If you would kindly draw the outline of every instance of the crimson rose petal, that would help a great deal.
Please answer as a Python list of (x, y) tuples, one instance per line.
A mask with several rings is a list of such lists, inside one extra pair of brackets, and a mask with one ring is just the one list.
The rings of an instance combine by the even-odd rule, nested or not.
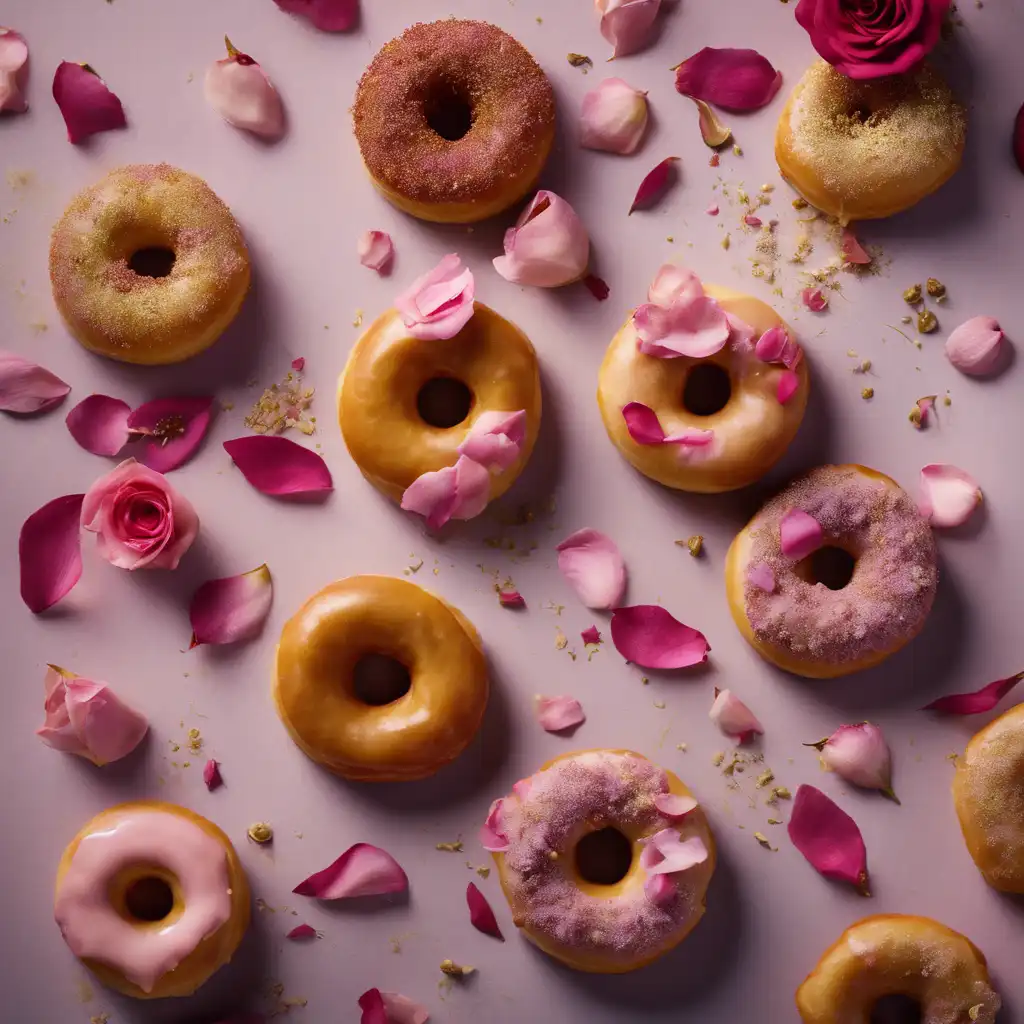
[(58, 66), (53, 83), (53, 96), (65, 120), (69, 141), (74, 144), (80, 143), (94, 134), (114, 129), (126, 127), (127, 123), (121, 102), (89, 65), (64, 61)]
[(54, 499), (29, 516), (22, 527), (19, 539), (20, 581), (22, 599), (32, 612), (39, 614), (58, 602), (77, 584), (82, 572), (80, 518), (85, 494), (72, 494)]
[(782, 84), (782, 76), (765, 57), (751, 49), (740, 49), (707, 47), (682, 62), (676, 69), (676, 88), (681, 94), (713, 104), (727, 110), (744, 112), (760, 109), (774, 98)]

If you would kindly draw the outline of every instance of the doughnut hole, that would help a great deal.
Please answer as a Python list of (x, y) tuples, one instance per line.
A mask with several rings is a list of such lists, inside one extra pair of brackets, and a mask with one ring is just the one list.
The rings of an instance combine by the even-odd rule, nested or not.
[(408, 667), (397, 659), (389, 655), (373, 652), (360, 656), (354, 665), (352, 675), (352, 689), (356, 698), (365, 705), (377, 707), (391, 704), (405, 696), (411, 690), (411, 676)]
[(801, 579), (813, 585), (820, 583), (833, 591), (843, 590), (851, 581), (857, 564), (856, 556), (844, 548), (827, 544), (811, 554), (796, 565), (795, 572)]
[(687, 372), (683, 388), (682, 403), (686, 411), (696, 416), (711, 416), (725, 408), (732, 396), (732, 386), (730, 376), (726, 368), (714, 362), (699, 362), (692, 366)]
[(451, 377), (439, 376), (430, 379), (419, 388), (416, 402), (418, 414), (423, 421), (430, 426), (442, 429), (448, 429), (456, 426), (465, 421), (473, 405), (474, 397), (472, 391), (463, 381)]
[(169, 277), (173, 269), (176, 261), (175, 253), (171, 248), (164, 246), (147, 246), (135, 250), (128, 258), (128, 266), (137, 276), (157, 279)]
[(165, 920), (172, 912), (175, 900), (173, 888), (167, 879), (156, 873), (144, 873), (130, 881), (124, 889), (119, 902), (122, 916), (131, 923), (152, 923)]
[(575, 848), (575, 861), (576, 871), (583, 880), (594, 885), (609, 886), (621, 881), (629, 871), (632, 863), (632, 845), (627, 837), (615, 827), (606, 827), (587, 834), (580, 839)]
[(868, 1024), (922, 1024), (924, 1018), (923, 1009), (919, 1001), (910, 996), (902, 994), (892, 994), (883, 997), (876, 1001), (872, 1007), (868, 1020)]
[(465, 137), (473, 127), (474, 113), (472, 100), (468, 91), (464, 85), (440, 79), (428, 84), (423, 102), (423, 112), (428, 125), (437, 135), (448, 141), (457, 141)]

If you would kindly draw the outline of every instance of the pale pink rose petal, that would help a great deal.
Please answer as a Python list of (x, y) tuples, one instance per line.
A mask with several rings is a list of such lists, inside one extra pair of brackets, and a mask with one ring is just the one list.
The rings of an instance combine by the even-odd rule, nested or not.
[(323, 31), (332, 32), (348, 31), (357, 24), (359, 12), (359, 0), (274, 0), (282, 11), (305, 17), (317, 28)]
[(547, 288), (559, 287), (580, 279), (586, 272), (589, 261), (590, 242), (587, 230), (571, 205), (552, 191), (540, 190), (521, 214), (515, 227), (508, 230), (504, 238), (504, 255), (494, 258), (493, 265), (501, 276), (512, 283)]
[(473, 315), (474, 309), (475, 283), (471, 270), (463, 267), (458, 254), (447, 254), (434, 268), (415, 280), (412, 285), (396, 297), (395, 304), (410, 335), (421, 340), (440, 340), (452, 338), (459, 333)]
[(647, 878), (644, 884), (645, 898), (655, 906), (664, 909), (669, 909), (678, 897), (678, 888), (667, 874), (654, 874)]
[(364, 266), (380, 273), (384, 273), (393, 258), (394, 250), (393, 243), (390, 235), (386, 232), (378, 230), (367, 230), (359, 238), (357, 249), (360, 263)]
[(701, 453), (706, 454), (705, 449), (709, 449), (714, 439), (714, 431), (700, 428), (684, 428), (683, 430), (665, 437), (664, 444), (678, 444), (681, 457), (685, 459)]
[(856, 786), (881, 792), (895, 802), (900, 803), (892, 788), (892, 773), (891, 752), (880, 727), (867, 721), (853, 725), (841, 725), (831, 736), (817, 743), (805, 744), (818, 750), (823, 763), (842, 778)]
[(503, 799), (499, 798), (491, 804), (486, 821), (481, 827), (478, 838), (484, 849), (490, 852), (504, 852), (509, 848), (509, 842), (507, 836), (503, 830)]
[(291, 891), (296, 894), (328, 900), (380, 895), (403, 891), (409, 887), (406, 874), (392, 856), (382, 849), (366, 843), (357, 843), (351, 847), (329, 866), (306, 879)]
[(986, 316), (978, 316), (968, 320), (952, 331), (945, 344), (945, 354), (954, 367), (965, 374), (982, 376), (992, 372), (999, 363), (1004, 341), (1004, 334), (997, 320)]
[(28, 66), (29, 51), (27, 44), (23, 36), (15, 30), (0, 26), (0, 112), (20, 113), (28, 109), (23, 93)]
[(630, 215), (637, 210), (644, 210), (653, 207), (666, 193), (678, 177), (676, 165), (679, 161), (680, 157), (672, 156), (661, 161), (646, 175), (639, 186), (628, 213)]
[(679, 834), (674, 828), (667, 828), (656, 833), (647, 840), (640, 857), (640, 865), (648, 875), (673, 874), (691, 869), (707, 861), (709, 853), (702, 839), (697, 835), (682, 841)]
[(585, 721), (585, 715), (579, 700), (566, 696), (546, 697), (538, 695), (535, 699), (535, 714), (540, 725), (546, 732), (560, 732), (576, 728)]
[(332, 478), (324, 460), (316, 453), (284, 437), (265, 435), (252, 435), (223, 442), (223, 447), (249, 483), (261, 493), (278, 496), (328, 491), (333, 489)]
[(776, 396), (780, 404), (785, 406), (793, 397), (799, 388), (800, 379), (797, 373), (791, 370), (784, 370), (779, 377)]
[(426, 1008), (405, 996), (399, 993), (383, 992), (381, 994), (387, 1018), (384, 1024), (426, 1024), (429, 1020), (429, 1014)]
[(728, 689), (716, 689), (716, 694), (709, 714), (710, 718), (726, 736), (733, 738), (739, 743), (746, 743), (755, 735), (762, 735), (764, 731), (763, 726), (746, 705)]
[(482, 893), (474, 883), (470, 882), (468, 885), (466, 895), (471, 924), (479, 931), (502, 941), (504, 940), (492, 908)]
[(648, 305), (639, 307), (634, 316), (634, 324), (640, 339), (639, 352), (659, 358), (675, 358), (682, 356), (698, 359), (714, 355), (728, 343), (731, 331), (728, 318), (721, 306), (712, 298), (702, 295), (691, 300), (683, 299), (676, 302), (667, 310)]
[(703, 141), (709, 148), (716, 149), (728, 142), (732, 135), (730, 128), (721, 122), (711, 107), (704, 100), (693, 98), (698, 110), (698, 117), (699, 127)]
[(855, 265), (868, 265), (872, 262), (872, 258), (863, 248), (851, 228), (847, 227), (842, 231), (841, 249), (844, 262)]
[(783, 77), (767, 59), (752, 49), (719, 49), (706, 47), (684, 61), (676, 69), (676, 88), (681, 94), (705, 101), (727, 110), (743, 112), (759, 109), (771, 101), (780, 89)]
[(705, 294), (699, 277), (692, 271), (671, 262), (661, 265), (649, 288), (648, 301), (667, 310), (677, 303), (688, 303), (700, 298)]
[(585, 94), (582, 104), (580, 122), (580, 144), (585, 148), (620, 154), (629, 154), (635, 151), (643, 136), (648, 122), (648, 111), (646, 93), (635, 89), (620, 78), (610, 78)]
[(797, 791), (787, 829), (790, 838), (796, 848), (821, 875), (853, 884), (865, 896), (870, 895), (865, 845), (859, 829), (853, 819), (822, 792), (810, 785), (801, 785)]
[(674, 819), (682, 818), (693, 811), (698, 805), (697, 800), (690, 796), (675, 794), (667, 792), (658, 794), (654, 797), (654, 806), (663, 816)]
[(928, 464), (921, 471), (919, 507), (921, 513), (935, 527), (943, 528), (960, 526), (968, 521), (982, 501), (982, 493), (978, 484), (968, 473), (954, 466), (946, 464)]
[(220, 771), (219, 762), (211, 758), (205, 763), (203, 771), (203, 780), (207, 790), (212, 792), (223, 785), (223, 779)]
[[(48, 370), (11, 352), (0, 350), (0, 410), (20, 414), (31, 414), (46, 411), (62, 403), (72, 388)], [(4, 39), (0, 35), (0, 48)]]
[(595, 0), (595, 8), (600, 18), (600, 30), (602, 35), (613, 47), (612, 58), (628, 55), (644, 47), (649, 39), (655, 19), (658, 13), (661, 0)]
[(461, 454), (491, 470), (502, 471), (509, 469), (518, 460), (521, 448), (526, 436), (527, 419), (525, 409), (512, 412), (484, 411), (474, 422), (466, 438), (457, 450)]
[(127, 123), (121, 102), (94, 70), (87, 65), (62, 61), (56, 71), (53, 83), (53, 96), (65, 121), (69, 142), (77, 144), (97, 133), (126, 127)]
[(286, 934), (285, 938), (291, 940), (302, 940), (318, 938), (320, 936), (315, 929), (307, 923), (297, 925)]
[(602, 642), (601, 635), (595, 624), (581, 631), (581, 638), (584, 644), (599, 644)]
[(454, 466), (422, 474), (403, 493), (401, 508), (424, 516), (430, 529), (438, 529), (452, 519), (468, 520), (480, 514), (487, 505), (490, 492), (490, 475), (488, 469), (462, 454)]
[(22, 599), (31, 611), (38, 614), (57, 603), (78, 583), (82, 570), (80, 520), (85, 494), (72, 494), (54, 499), (29, 516), (22, 526), (19, 539), (20, 589)]
[(70, 723), (87, 750), (89, 759), (99, 766), (121, 759), (133, 751), (143, 739), (149, 727), (146, 717), (121, 701), (107, 685), (76, 677), (65, 681), (66, 703)]
[(71, 409), (66, 418), (66, 424), (74, 440), (83, 448), (93, 454), (104, 456), (116, 456), (128, 441), (130, 436), (128, 422), (131, 409), (126, 402), (106, 395), (92, 394)]
[(36, 735), (48, 746), (61, 752), (69, 753), (88, 758), (90, 754), (71, 723), (67, 705), (66, 681), (76, 678), (73, 673), (51, 664), (44, 678), (44, 724), (36, 731)]
[(768, 593), (774, 593), (776, 586), (776, 582), (774, 574), (770, 566), (764, 561), (750, 567), (747, 572), (747, 579), (750, 584)]
[(127, 423), (129, 430), (146, 436), (138, 443), (136, 449), (138, 461), (157, 472), (166, 473), (178, 468), (194, 454), (208, 431), (212, 416), (212, 396), (185, 396), (181, 397), (156, 399), (143, 404), (130, 413)]
[(592, 528), (584, 528), (575, 532), (557, 545), (559, 569), (570, 584), (583, 604), (592, 609), (606, 609), (614, 607), (621, 600), (626, 584), (626, 569), (623, 557), (616, 544), (606, 535)]
[(824, 292), (819, 288), (813, 288), (807, 287), (802, 290), (801, 297), (803, 303), (807, 309), (813, 312), (823, 312), (829, 307), (828, 299)]
[(225, 36), (228, 57), (214, 62), (207, 71), (204, 83), (204, 94), (207, 102), (223, 119), (233, 126), (271, 141), (280, 139), (285, 131), (285, 117), (282, 101), (270, 79), (257, 62), (250, 56), (237, 50)]
[(638, 605), (615, 609), (611, 622), (611, 632), (614, 645), (622, 656), (638, 666), (656, 669), (674, 669), (685, 668), (705, 662), (710, 648), (703, 634), (677, 620), (665, 609), (658, 605)]
[(994, 681), (974, 692), (948, 695), (931, 702), (922, 709), (957, 715), (970, 715), (983, 713), (992, 710), (1004, 696), (1012, 690), (1024, 676), (1024, 671), (1006, 678)]
[(726, 313), (727, 321), (730, 331), (729, 343), (736, 349), (748, 349), (754, 346), (755, 331), (752, 327), (731, 313)]
[(789, 509), (783, 516), (780, 522), (781, 553), (789, 558), (799, 561), (808, 556), (821, 547), (824, 542), (822, 529), (819, 523), (810, 515), (800, 509)]
[(657, 342), (668, 334), (671, 326), (671, 308), (654, 303), (647, 303), (639, 306), (634, 312), (632, 322), (638, 336), (638, 349), (642, 352), (652, 348), (657, 349)]
[(193, 596), (189, 611), (193, 634), (190, 648), (205, 644), (227, 644), (251, 639), (259, 634), (271, 608), (273, 591), (272, 579), (268, 566), (264, 564), (253, 570), (233, 577), (210, 580), (200, 586)]

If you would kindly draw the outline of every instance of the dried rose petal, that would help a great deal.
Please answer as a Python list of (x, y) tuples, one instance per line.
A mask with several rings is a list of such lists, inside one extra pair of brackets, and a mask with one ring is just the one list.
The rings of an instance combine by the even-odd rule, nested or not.
[(1004, 334), (997, 320), (991, 317), (978, 316), (968, 320), (952, 331), (945, 344), (945, 354), (954, 367), (966, 374), (982, 376), (992, 372), (998, 365), (1002, 353)]
[(360, 264), (381, 273), (385, 272), (393, 257), (394, 249), (391, 237), (387, 232), (376, 230), (367, 230), (360, 237), (357, 248)]
[(571, 697), (565, 696), (547, 697), (538, 695), (535, 699), (535, 712), (539, 723), (545, 731), (554, 733), (574, 729), (585, 721), (585, 715), (579, 701)]
[(676, 819), (682, 818), (693, 811), (698, 806), (698, 802), (691, 796), (676, 794), (666, 792), (656, 795), (654, 799), (654, 807), (665, 817)]
[(648, 120), (647, 94), (634, 88), (621, 78), (610, 78), (585, 94), (582, 104), (580, 122), (580, 143), (585, 148), (619, 154), (629, 154), (635, 151), (645, 132)]
[(384, 850), (366, 843), (357, 843), (346, 851), (328, 867), (310, 876), (292, 890), (296, 894), (328, 900), (380, 895), (403, 891), (409, 887), (406, 874), (394, 858)]
[(601, 635), (595, 624), (594, 624), (581, 632), (581, 637), (585, 645), (586, 644), (601, 644)]
[(491, 478), (487, 468), (462, 454), (454, 466), (423, 473), (404, 491), (401, 502), (402, 509), (416, 513), (424, 517), (429, 528), (438, 529), (452, 519), (468, 520), (482, 513), (489, 500)]
[(219, 762), (211, 758), (205, 763), (203, 771), (203, 780), (208, 790), (212, 792), (223, 785), (223, 781), (219, 766)]
[(359, 12), (359, 0), (274, 0), (282, 11), (307, 17), (315, 27), (323, 31), (333, 32), (348, 31), (357, 24)]
[(801, 297), (802, 301), (807, 309), (813, 312), (823, 312), (829, 307), (828, 298), (820, 288), (813, 288), (807, 287), (802, 290)]
[(504, 940), (492, 908), (482, 893), (474, 883), (470, 882), (467, 888), (466, 897), (472, 925), (485, 934)]
[(704, 142), (709, 148), (717, 148), (726, 144), (732, 136), (731, 130), (719, 120), (712, 108), (702, 99), (693, 98), (698, 110), (700, 131)]
[(509, 845), (508, 839), (502, 828), (503, 820), (503, 799), (499, 798), (493, 802), (489, 810), (487, 818), (479, 833), (479, 840), (484, 849), (490, 852), (503, 852), (507, 850)]
[(705, 663), (710, 648), (703, 634), (677, 620), (665, 609), (658, 605), (639, 605), (615, 609), (611, 622), (611, 632), (614, 645), (623, 657), (639, 666), (655, 669), (677, 669)]
[(880, 727), (868, 722), (853, 725), (841, 725), (831, 736), (817, 743), (805, 744), (818, 750), (825, 765), (847, 781), (866, 789), (878, 790), (898, 804), (898, 800), (892, 788), (891, 752)]
[(292, 940), (301, 940), (318, 938), (319, 936), (316, 930), (308, 924), (304, 923), (295, 927), (286, 934), (286, 938)]
[(233, 126), (271, 141), (279, 140), (285, 132), (285, 117), (282, 101), (269, 77), (252, 57), (237, 50), (225, 35), (228, 56), (213, 63), (207, 71), (204, 83), (204, 95), (209, 105), (226, 121)]
[(66, 424), (74, 440), (83, 448), (93, 454), (104, 456), (116, 456), (128, 441), (130, 437), (128, 422), (131, 411), (129, 405), (124, 401), (101, 394), (92, 394), (71, 409), (66, 418)]
[(192, 598), (189, 614), (193, 632), (190, 648), (205, 644), (227, 644), (251, 639), (258, 635), (270, 610), (273, 592), (272, 580), (268, 565), (264, 564), (253, 570), (233, 577), (210, 580), (200, 586)]
[(613, 58), (627, 55), (635, 52), (645, 45), (649, 37), (662, 0), (595, 0), (595, 8), (600, 17), (600, 30), (602, 35), (613, 47)]
[(767, 59), (752, 49), (719, 49), (706, 47), (680, 64), (676, 70), (676, 88), (681, 94), (705, 101), (727, 110), (745, 112), (761, 108), (773, 99), (782, 84), (781, 72), (776, 71)]
[(979, 714), (992, 710), (1005, 695), (1011, 691), (1024, 676), (1024, 671), (1006, 678), (994, 681), (973, 692), (949, 695), (938, 699), (925, 706), (922, 710), (930, 710), (946, 714), (963, 715)]
[(808, 785), (801, 785), (797, 791), (788, 827), (789, 836), (794, 845), (817, 871), (827, 877), (847, 882), (857, 887), (864, 896), (870, 895), (865, 846), (861, 833), (853, 819), (821, 791)]
[(589, 261), (590, 239), (585, 226), (570, 204), (552, 191), (540, 190), (520, 215), (515, 227), (507, 230), (503, 240), (504, 254), (493, 259), (492, 263), (500, 276), (513, 283), (544, 288), (560, 287), (581, 279), (586, 273)]
[(499, 602), (502, 607), (517, 609), (521, 609), (526, 607), (526, 602), (522, 595), (516, 590), (499, 590), (498, 593)]
[(77, 144), (97, 133), (126, 127), (127, 123), (121, 102), (89, 65), (62, 61), (56, 71), (53, 83), (53, 96), (65, 121), (69, 142)]
[(304, 372), (306, 360), (305, 357), (297, 357), (291, 361), (291, 369), (299, 373)]
[(762, 226), (763, 223), (760, 217), (753, 214), (746, 214), (743, 218), (743, 222), (748, 226), (757, 228)]
[(607, 535), (591, 528), (584, 528), (573, 533), (557, 546), (559, 569), (571, 585), (582, 603), (591, 609), (609, 609), (621, 600), (626, 584), (626, 569), (623, 557), (617, 546)]
[(0, 410), (20, 414), (31, 414), (46, 411), (62, 403), (72, 388), (48, 370), (13, 353), (0, 350)]
[(647, 840), (640, 857), (640, 865), (648, 875), (671, 874), (688, 870), (705, 862), (709, 855), (707, 848), (700, 836), (693, 836), (683, 841), (675, 828), (667, 828), (656, 833)]
[(224, 448), (250, 484), (263, 494), (278, 496), (328, 491), (334, 488), (331, 475), (323, 459), (316, 453), (284, 437), (264, 435), (242, 437), (223, 442)]
[(720, 212), (720, 208), (718, 204), (711, 204), (705, 211), (708, 215), (714, 217), (718, 216)]
[(824, 542), (822, 527), (812, 516), (799, 509), (789, 509), (783, 516), (780, 522), (780, 530), (781, 550), (783, 555), (796, 561), (800, 561), (819, 549)]
[(37, 614), (57, 603), (78, 583), (82, 571), (80, 519), (85, 494), (72, 494), (54, 499), (29, 516), (22, 527), (19, 538), (20, 584), (21, 597), (30, 610)]
[(638, 189), (628, 212), (630, 216), (634, 211), (647, 209), (655, 205), (670, 188), (677, 176), (675, 165), (681, 158), (673, 156), (665, 159), (655, 166), (643, 179)]
[(12, 29), (0, 26), (0, 112), (20, 113), (28, 109), (23, 93), (28, 66), (29, 50), (24, 37), (18, 32)]
[(145, 403), (132, 411), (126, 424), (132, 432), (146, 436), (138, 443), (137, 460), (157, 472), (166, 473), (179, 467), (196, 452), (207, 432), (212, 418), (212, 396), (186, 396), (158, 399)]
[(868, 265), (872, 262), (872, 258), (863, 248), (851, 228), (847, 227), (842, 231), (841, 248), (844, 263), (856, 265)]
[(609, 297), (610, 289), (607, 283), (601, 278), (591, 273), (587, 273), (581, 280), (584, 285), (597, 301), (604, 301)]
[(746, 705), (729, 690), (716, 688), (714, 701), (709, 714), (710, 718), (724, 734), (734, 739), (740, 744), (748, 742), (756, 735), (762, 735), (764, 731), (763, 726)]
[(960, 526), (968, 521), (982, 501), (982, 493), (976, 481), (966, 472), (954, 466), (946, 464), (929, 464), (921, 470), (921, 495), (919, 501), (919, 511), (935, 527), (943, 528)]

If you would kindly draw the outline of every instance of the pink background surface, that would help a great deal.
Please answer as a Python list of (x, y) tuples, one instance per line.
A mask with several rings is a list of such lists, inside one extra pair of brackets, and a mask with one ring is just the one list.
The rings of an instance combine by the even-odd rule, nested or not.
[[(38, 420), (0, 423), (3, 685), (5, 954), (0, 964), (5, 1019), (24, 1021), (208, 1021), (239, 1007), (265, 1008), (272, 983), (309, 1001), (296, 1020), (357, 1021), (356, 996), (372, 985), (423, 1000), (438, 1022), (792, 1021), (794, 988), (844, 927), (863, 915), (890, 910), (931, 915), (968, 934), (988, 956), (1007, 1007), (1000, 1021), (1024, 1021), (1023, 906), (986, 888), (963, 847), (950, 797), (948, 759), (987, 718), (938, 721), (916, 709), (939, 694), (971, 689), (1021, 668), (1018, 598), (1024, 536), (1019, 527), (1019, 367), (986, 384), (961, 378), (942, 357), (942, 337), (967, 316), (988, 313), (1021, 338), (1019, 237), (1024, 188), (1009, 156), (1009, 132), (1019, 95), (1020, 14), (1014, 2), (964, 3), (963, 24), (941, 58), (972, 110), (966, 163), (953, 184), (909, 214), (861, 229), (862, 241), (885, 249), (880, 276), (844, 281), (825, 316), (798, 311), (799, 269), (781, 261), (782, 299), (749, 273), (753, 238), (740, 227), (735, 187), (772, 183), (784, 254), (795, 246), (795, 216), (772, 159), (771, 134), (786, 93), (814, 56), (788, 5), (740, 0), (671, 4), (654, 47), (610, 67), (588, 0), (366, 0), (363, 27), (349, 36), (321, 35), (264, 0), (7, 0), (1, 20), (26, 34), (33, 52), (29, 115), (0, 121), (2, 170), (32, 173), (24, 188), (0, 183), (0, 310), (3, 345), (46, 364), (75, 387), (65, 408)], [(435, 227), (402, 217), (375, 194), (362, 171), (347, 112), (359, 74), (377, 49), (413, 21), (452, 14), (489, 18), (520, 38), (552, 77), (559, 100), (560, 140), (542, 182), (571, 200), (593, 234), (595, 269), (612, 287), (601, 305), (579, 286), (555, 292), (519, 290), (490, 268), (511, 215), (475, 229)], [(722, 850), (704, 923), (674, 955), (631, 977), (593, 977), (564, 970), (516, 936), (494, 874), (485, 882), (465, 867), (488, 862), (473, 838), (491, 800), (558, 752), (596, 746), (632, 747), (682, 775), (707, 807)], [(922, 464), (947, 460), (975, 474), (988, 500), (970, 528), (940, 537), (943, 574), (937, 604), (923, 636), (879, 669), (833, 683), (807, 683), (770, 669), (742, 641), (727, 612), (721, 569), (728, 542), (768, 492), (801, 468), (848, 460), (871, 464), (913, 489)], [(366, 485), (346, 453), (333, 416), (334, 383), (354, 339), (357, 308), (370, 322), (401, 287), (448, 251), (458, 251), (477, 275), (478, 295), (529, 333), (542, 358), (545, 406), (541, 442), (522, 481), (481, 519), (432, 537)], [(677, 495), (634, 474), (606, 439), (593, 395), (603, 349), (663, 259), (684, 260), (705, 278), (773, 300), (806, 343), (813, 369), (812, 407), (792, 451), (760, 487), (722, 498)], [(270, 702), (270, 664), (279, 627), (307, 596), (335, 578), (366, 572), (395, 574), (422, 557), (417, 579), (465, 610), (486, 638), (494, 693), (483, 731), (463, 758), (428, 783), (376, 786), (344, 784), (308, 761), (288, 740)], [(69, 338), (52, 306), (47, 275), (48, 231), (74, 193), (120, 163), (164, 159), (201, 175), (232, 206), (252, 246), (255, 286), (238, 321), (212, 350), (187, 364), (150, 371), (92, 358)], [(140, 796), (180, 802), (214, 819), (237, 843), (261, 910), (238, 956), (193, 999), (146, 1006), (90, 986), (51, 922), (53, 872), (66, 841), (100, 808)], [(235, 409), (219, 413), (200, 455), (172, 476), (202, 517), (201, 539), (176, 573), (124, 573), (100, 561), (87, 539), (83, 581), (55, 611), (36, 619), (18, 600), (16, 536), (24, 517), (55, 495), (84, 490), (107, 464), (75, 446), (62, 421), (71, 405), (95, 390), (137, 403), (162, 394), (212, 392)], [(818, 784), (857, 818), (867, 841), (875, 895), (870, 901), (819, 878), (792, 847), (747, 779), (733, 792), (711, 756), (730, 747), (706, 719), (714, 685), (733, 687), (766, 724), (763, 751), (780, 785)], [(555, 569), (554, 543), (585, 524), (610, 532), (629, 560), (631, 603), (658, 601), (707, 635), (714, 650), (706, 670), (641, 677), (608, 645), (588, 663), (577, 634), (592, 622)], [(262, 387), (280, 379), (295, 356), (306, 356), (322, 448), (337, 488), (325, 505), (282, 504), (251, 491), (222, 450)], [(107, 681), (152, 719), (152, 734), (137, 755), (101, 771), (37, 742), (46, 661)], [(710, 170), (692, 104), (674, 93), (669, 67), (704, 45), (756, 45), (785, 73), (786, 87), (765, 112), (728, 118), (744, 151)], [(289, 108), (290, 136), (270, 148), (224, 125), (202, 100), (202, 76), (226, 33), (267, 68)], [(261, 640), (235, 649), (188, 652), (187, 598), (203, 579), (245, 571), (267, 560), (275, 578), (274, 608)], [(332, 907), (290, 896), (292, 886), (358, 840), (391, 850), (411, 876), (409, 901)], [(579, 150), (575, 115), (584, 92), (608, 72), (650, 92), (654, 127), (638, 156), (623, 158)], [(866, 716), (883, 725), (893, 746), (901, 808), (824, 774), (802, 744)], [(62, 58), (91, 62), (124, 101), (131, 127), (72, 148), (48, 88)], [(933, 275), (950, 287), (941, 330), (916, 349), (885, 324), (900, 324), (903, 288)], [(573, 740), (545, 735), (532, 719), (532, 694), (573, 694), (589, 716)], [(682, 157), (682, 183), (655, 212), (625, 217), (636, 184), (667, 155)], [(370, 226), (391, 231), (399, 253), (392, 278), (383, 280), (356, 264), (356, 236)], [(488, 895), (509, 941), (501, 945), (470, 927), (463, 892), (471, 879)], [(930, 430), (914, 432), (906, 416), (918, 396), (950, 390), (953, 401)], [(530, 605), (521, 615), (500, 609), (482, 568), (511, 575)], [(479, 968), (465, 985), (438, 987), (444, 957)], [(542, 511), (553, 498), (556, 510), (527, 527), (504, 528), (520, 503)], [(221, 760), (226, 787), (209, 795), (200, 777), (207, 756)], [(268, 820), (277, 834), (270, 849), (245, 842), (248, 824)], [(287, 943), (282, 936), (301, 920), (324, 932), (314, 945)], [(187, 769), (179, 743), (197, 726), (206, 744)], [(707, 556), (695, 561), (672, 540), (702, 532)], [(566, 64), (567, 51), (590, 53), (598, 66), (586, 76)], [(851, 349), (875, 366), (869, 378), (853, 375)], [(807, 264), (821, 267), (835, 250), (822, 240)], [(485, 545), (494, 536), (515, 540), (513, 553)], [(555, 649), (558, 627), (581, 657)], [(780, 851), (764, 851), (752, 836), (760, 828)], [(461, 836), (464, 855), (434, 850)], [(731, 203), (711, 188), (720, 177), (730, 184)]]

